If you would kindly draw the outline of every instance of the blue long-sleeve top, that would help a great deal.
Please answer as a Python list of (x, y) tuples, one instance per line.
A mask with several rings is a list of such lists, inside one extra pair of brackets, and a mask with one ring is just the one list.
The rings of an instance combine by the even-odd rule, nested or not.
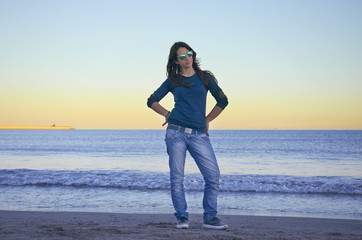
[(186, 82), (191, 85), (191, 87), (177, 86), (174, 85), (168, 77), (162, 84), (148, 99), (147, 104), (150, 108), (154, 102), (158, 102), (166, 96), (169, 91), (174, 95), (174, 107), (168, 119), (168, 124), (174, 124), (179, 126), (191, 128), (201, 132), (206, 132), (206, 102), (208, 89), (216, 101), (216, 106), (217, 106), (223, 109), (228, 105), (228, 99), (216, 82), (211, 76), (207, 75), (206, 76), (208, 80), (208, 87), (206, 88), (202, 80), (197, 73), (190, 77), (184, 77)]

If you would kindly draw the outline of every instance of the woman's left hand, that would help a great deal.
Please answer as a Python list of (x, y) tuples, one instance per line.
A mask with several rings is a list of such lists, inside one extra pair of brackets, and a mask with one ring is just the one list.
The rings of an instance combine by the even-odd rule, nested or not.
[(215, 105), (215, 106), (211, 111), (206, 117), (206, 135), (209, 136), (209, 122), (210, 122), (216, 118), (223, 110), (223, 109)]
[(209, 136), (209, 123), (210, 122), (206, 121), (206, 135)]

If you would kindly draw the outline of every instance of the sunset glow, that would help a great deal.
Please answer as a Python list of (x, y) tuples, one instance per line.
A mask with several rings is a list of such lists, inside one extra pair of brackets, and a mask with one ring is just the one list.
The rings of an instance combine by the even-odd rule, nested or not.
[[(229, 106), (210, 126), (215, 129), (362, 129), (362, 1), (200, 1), (184, 1), (184, 5), (191, 8), (187, 11), (174, 1), (22, 1), (1, 1), (0, 9), (0, 126), (70, 126), (80, 129), (160, 129), (164, 119), (146, 106), (146, 100), (166, 78), (166, 66), (169, 49), (175, 41), (184, 41), (190, 44), (197, 52), (202, 68), (210, 70), (215, 74), (221, 87), (229, 99)], [(171, 92), (161, 103), (171, 111), (174, 102)], [(209, 111), (215, 103), (209, 94)]]

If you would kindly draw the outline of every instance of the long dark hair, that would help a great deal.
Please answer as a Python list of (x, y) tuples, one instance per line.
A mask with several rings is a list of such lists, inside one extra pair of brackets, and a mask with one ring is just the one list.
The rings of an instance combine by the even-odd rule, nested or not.
[(187, 49), (189, 51), (193, 51), (193, 61), (192, 66), (193, 68), (202, 80), (206, 88), (208, 87), (208, 80), (205, 75), (210, 75), (216, 82), (216, 79), (214, 75), (209, 71), (205, 70), (201, 70), (199, 62), (197, 58), (197, 54), (189, 45), (184, 42), (177, 42), (175, 43), (174, 43), (170, 50), (167, 66), (167, 77), (169, 77), (172, 83), (176, 86), (181, 86), (190, 87), (190, 84), (186, 83), (184, 78), (181, 74), (182, 69), (181, 68), (179, 64), (176, 64), (177, 58), (177, 52), (179, 48), (183, 47)]

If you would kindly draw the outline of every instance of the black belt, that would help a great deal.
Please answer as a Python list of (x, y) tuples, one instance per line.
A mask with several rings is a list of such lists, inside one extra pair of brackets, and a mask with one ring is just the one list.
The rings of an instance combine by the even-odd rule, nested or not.
[(182, 132), (188, 134), (196, 134), (197, 136), (198, 131), (193, 129), (179, 126), (171, 124), (168, 124), (168, 125), (167, 129), (178, 130), (176, 131)]

